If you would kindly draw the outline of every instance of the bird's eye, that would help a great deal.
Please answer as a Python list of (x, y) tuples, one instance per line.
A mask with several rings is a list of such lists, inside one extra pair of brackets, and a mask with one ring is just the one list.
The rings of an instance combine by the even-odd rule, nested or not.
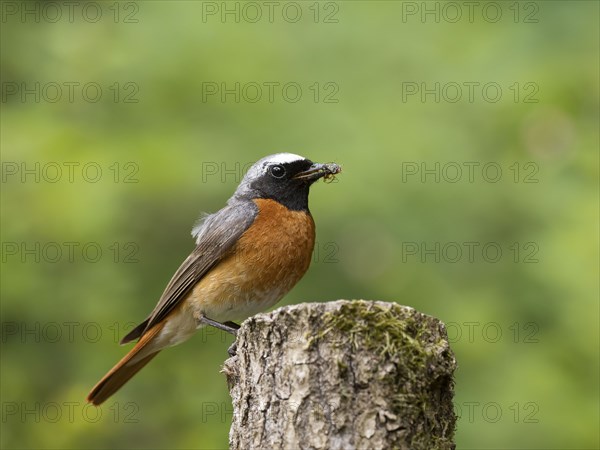
[(275, 165), (271, 167), (270, 168), (270, 174), (274, 177), (279, 179), (284, 177), (286, 173), (286, 171), (284, 167), (280, 165)]

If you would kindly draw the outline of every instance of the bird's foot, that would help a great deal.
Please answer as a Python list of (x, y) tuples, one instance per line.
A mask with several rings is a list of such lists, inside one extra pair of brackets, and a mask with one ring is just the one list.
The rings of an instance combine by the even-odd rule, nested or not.
[(237, 352), (237, 341), (234, 341), (228, 349), (227, 351), (230, 357), (232, 357), (236, 356)]

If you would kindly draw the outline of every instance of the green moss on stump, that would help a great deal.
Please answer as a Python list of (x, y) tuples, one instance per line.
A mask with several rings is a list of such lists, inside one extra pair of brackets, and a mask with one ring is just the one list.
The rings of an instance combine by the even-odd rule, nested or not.
[[(346, 358), (336, 362), (343, 378), (353, 364), (351, 356), (363, 352), (373, 353), (394, 365), (394, 369), (388, 372), (377, 382), (389, 384), (389, 390), (397, 393), (387, 400), (392, 414), (421, 424), (409, 440), (415, 448), (448, 449), (454, 448), (453, 441), (456, 419), (452, 404), (454, 385), (452, 376), (457, 364), (449, 345), (444, 324), (433, 317), (420, 313), (412, 308), (392, 303), (359, 300), (339, 302), (340, 306), (334, 311), (327, 311), (320, 318), (323, 331), (316, 336), (308, 337), (309, 346), (320, 342), (340, 347), (351, 345), (351, 351), (345, 352)], [(432, 436), (439, 436), (434, 444), (431, 440)], [(411, 422), (406, 428), (414, 430)]]

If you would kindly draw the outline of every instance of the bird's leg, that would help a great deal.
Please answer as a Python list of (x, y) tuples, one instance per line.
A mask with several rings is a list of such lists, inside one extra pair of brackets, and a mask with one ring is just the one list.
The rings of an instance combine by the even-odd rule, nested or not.
[(235, 323), (236, 322), (230, 321), (226, 321), (228, 322), (224, 322), (224, 325), (226, 325), (236, 330), (238, 330), (240, 327), (240, 325)]
[[(241, 326), (231, 321), (223, 322), (225, 323), (218, 322), (208, 318), (202, 313), (197, 320), (199, 323), (212, 326), (216, 328), (227, 332), (237, 337), (237, 332), (240, 327)], [(235, 340), (232, 345), (228, 349), (228, 353), (230, 357), (235, 356), (237, 349), (237, 343)]]
[(198, 322), (203, 324), (212, 326), (216, 328), (227, 332), (235, 336), (237, 335), (237, 331), (240, 326), (232, 322), (227, 322), (223, 323), (215, 321), (209, 318), (202, 314), (198, 319)]
[[(236, 356), (237, 350), (237, 340), (234, 340), (234, 341), (228, 349), (227, 351), (229, 356), (232, 357)], [(230, 321), (226, 321), (228, 322), (224, 322), (224, 324), (236, 330), (236, 338), (237, 336), (237, 331), (240, 327), (240, 325), (236, 324), (237, 323)]]

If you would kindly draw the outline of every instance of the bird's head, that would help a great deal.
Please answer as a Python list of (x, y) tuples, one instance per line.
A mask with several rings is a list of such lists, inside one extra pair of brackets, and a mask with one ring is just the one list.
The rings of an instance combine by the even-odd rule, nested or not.
[(261, 159), (251, 166), (238, 187), (232, 199), (249, 200), (260, 198), (272, 199), (293, 210), (308, 210), (308, 197), (309, 187), (316, 181), (322, 178), (330, 178), (341, 172), (340, 166), (334, 163), (316, 163), (299, 155), (288, 153), (278, 153)]

